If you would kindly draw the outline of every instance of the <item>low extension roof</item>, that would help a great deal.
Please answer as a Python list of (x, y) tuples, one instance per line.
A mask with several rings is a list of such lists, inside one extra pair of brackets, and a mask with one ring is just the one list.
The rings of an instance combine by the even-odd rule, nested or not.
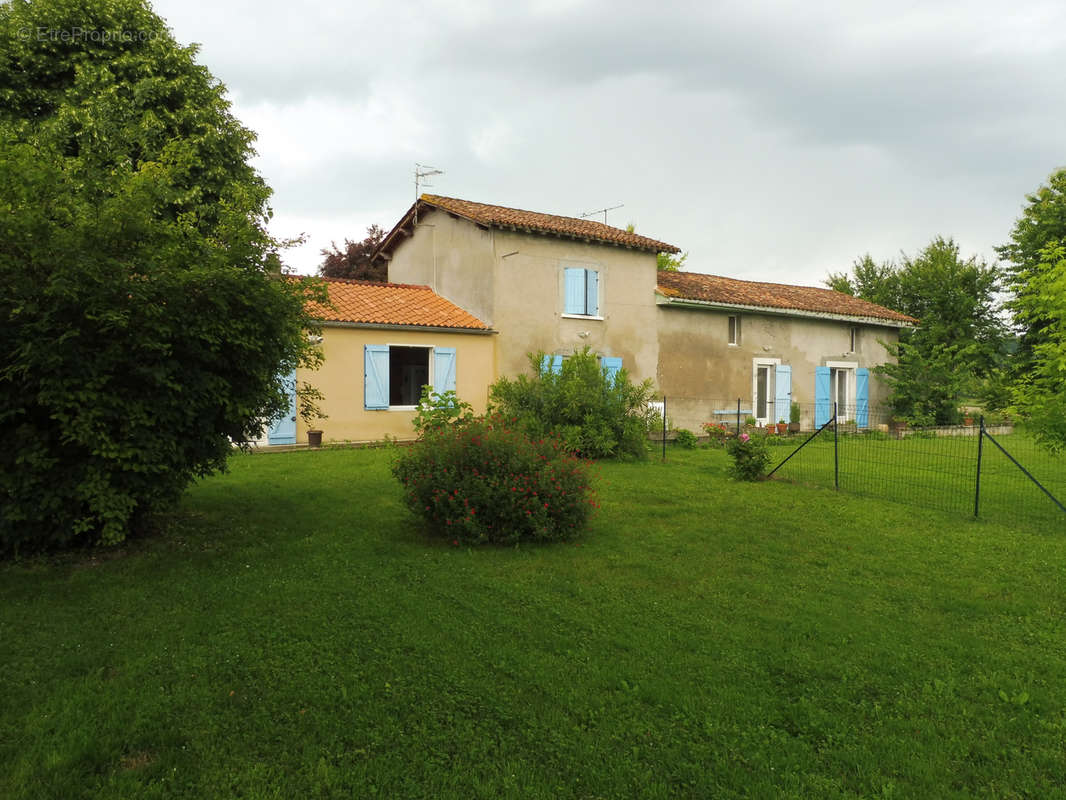
[(849, 318), (896, 327), (903, 327), (918, 324), (917, 319), (865, 300), (830, 289), (741, 280), (706, 274), (675, 271), (660, 271), (657, 277), (658, 291), (667, 304), (696, 304), (717, 307), (747, 309), (810, 316)]
[(310, 301), (308, 308), (313, 317), (324, 322), (370, 326), (401, 326), (454, 329), (489, 332), (489, 327), (469, 313), (432, 291), (428, 286), (384, 283), (336, 278), (324, 278), (333, 308)]
[(676, 246), (590, 220), (541, 213), (427, 194), (423, 194), (380, 244), (374, 256), (391, 251), (405, 235), (410, 233), (415, 213), (424, 213), (432, 207), (482, 226), (541, 233), (630, 248), (654, 253), (663, 252), (675, 253), (680, 252)]

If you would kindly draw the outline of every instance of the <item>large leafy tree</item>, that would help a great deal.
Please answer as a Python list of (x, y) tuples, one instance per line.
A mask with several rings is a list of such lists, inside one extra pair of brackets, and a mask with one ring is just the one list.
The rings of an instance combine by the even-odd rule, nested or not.
[(319, 274), (324, 277), (357, 279), (382, 282), (387, 281), (387, 264), (383, 261), (373, 264), (371, 257), (387, 233), (379, 226), (375, 224), (367, 228), (365, 239), (358, 241), (345, 239), (344, 249), (339, 249), (334, 242), (330, 248), (320, 250), (323, 260), (319, 267)]
[(1027, 203), (1011, 232), (1009, 242), (996, 249), (999, 255), (1007, 264), (1006, 283), (1013, 296), (1006, 304), (1021, 335), (1019, 351), (1013, 359), (1012, 377), (1020, 380), (1034, 367), (1037, 346), (1046, 340), (1054, 323), (1049, 307), (1039, 296), (1050, 286), (1043, 278), (1052, 265), (1047, 256), (1048, 250), (1066, 239), (1066, 169), (1060, 169), (1050, 175), (1047, 182), (1025, 198)]
[(958, 420), (957, 402), (965, 394), (974, 392), (998, 374), (1006, 332), (1000, 316), (997, 298), (1001, 277), (999, 269), (974, 256), (963, 258), (955, 241), (937, 237), (913, 258), (902, 253), (900, 261), (878, 264), (868, 255), (854, 262), (852, 274), (831, 274), (826, 282), (830, 287), (889, 307), (920, 319), (918, 327), (901, 331), (899, 343), (888, 348), (897, 361), (878, 368), (893, 389), (889, 402), (896, 414), (920, 424), (947, 424)]
[(81, 542), (118, 542), (149, 513), (177, 497), (190, 480), (224, 466), (232, 442), (249, 439), (288, 402), (275, 380), (278, 373), (318, 359), (307, 343), (306, 286), (282, 276), (277, 243), (266, 233), (269, 189), (248, 163), (254, 136), (231, 115), (223, 87), (195, 59), (195, 49), (177, 44), (163, 22), (140, 0), (18, 0), (0, 7), (0, 425), (6, 433), (0, 456), (0, 550)]
[(1050, 242), (1040, 250), (1025, 292), (1014, 300), (1016, 311), (1024, 310), (1027, 319), (1041, 321), (1039, 339), (1032, 344), (1030, 367), (1015, 378), (1014, 397), (1017, 407), (1028, 416), (1032, 430), (1043, 444), (1053, 450), (1066, 449), (1066, 241)]
[(903, 296), (901, 281), (901, 271), (895, 263), (889, 261), (878, 264), (873, 260), (870, 254), (864, 254), (861, 258), (854, 260), (851, 273), (830, 273), (825, 283), (831, 289), (862, 298), (894, 310), (901, 310), (909, 303)]

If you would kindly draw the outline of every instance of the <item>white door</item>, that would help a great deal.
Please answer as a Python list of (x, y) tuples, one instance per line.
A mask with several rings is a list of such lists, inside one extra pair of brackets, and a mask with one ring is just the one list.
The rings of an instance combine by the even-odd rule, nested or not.
[(754, 413), (758, 425), (763, 426), (769, 424), (773, 410), (774, 388), (774, 372), (775, 366), (771, 364), (757, 364), (755, 368)]
[(836, 403), (837, 408), (838, 422), (846, 422), (854, 416), (852, 387), (854, 378), (854, 370), (850, 368), (830, 368), (830, 379), (831, 401)]

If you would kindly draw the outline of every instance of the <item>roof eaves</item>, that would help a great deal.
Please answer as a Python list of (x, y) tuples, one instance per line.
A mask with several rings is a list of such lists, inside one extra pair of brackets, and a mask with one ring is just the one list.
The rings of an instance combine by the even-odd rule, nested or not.
[(746, 311), (782, 316), (823, 319), (838, 321), (851, 321), (874, 325), (901, 329), (916, 327), (913, 323), (873, 316), (824, 312), (769, 306), (730, 303), (719, 301), (709, 301), (687, 298), (670, 297), (656, 290), (656, 305), (694, 308)]
[(471, 334), (478, 335), (496, 335), (498, 331), (488, 328), (418, 325), (411, 325), (391, 323), (361, 322), (330, 320), (323, 320), (319, 323), (324, 327), (351, 328), (410, 331)]

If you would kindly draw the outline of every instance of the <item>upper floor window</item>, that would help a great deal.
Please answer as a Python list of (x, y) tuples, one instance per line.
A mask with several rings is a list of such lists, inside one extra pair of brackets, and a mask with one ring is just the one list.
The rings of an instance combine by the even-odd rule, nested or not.
[(849, 352), (853, 353), (856, 352), (858, 343), (858, 327), (850, 327), (850, 335)]
[(598, 271), (592, 269), (574, 268), (565, 268), (565, 284), (564, 313), (585, 316), (599, 316), (598, 279)]
[(728, 317), (728, 344), (733, 345), (739, 345), (740, 339), (740, 317), (735, 315)]

